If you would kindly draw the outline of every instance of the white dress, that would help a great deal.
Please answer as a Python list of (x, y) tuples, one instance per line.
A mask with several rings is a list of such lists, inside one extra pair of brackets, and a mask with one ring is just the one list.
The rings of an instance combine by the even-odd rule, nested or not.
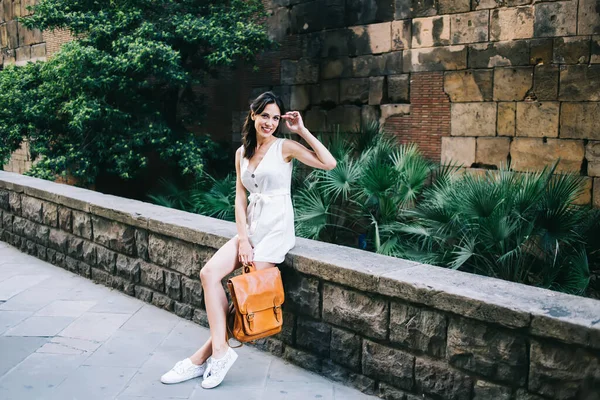
[(249, 160), (244, 155), (243, 145), (241, 149), (240, 171), (242, 184), (250, 193), (247, 211), (247, 229), (249, 241), (254, 250), (253, 260), (278, 264), (283, 262), (286, 254), (295, 246), (294, 215), (290, 193), (292, 172), (292, 162), (285, 162), (282, 151), (284, 139), (278, 139), (271, 144), (263, 158), (254, 171), (248, 170)]

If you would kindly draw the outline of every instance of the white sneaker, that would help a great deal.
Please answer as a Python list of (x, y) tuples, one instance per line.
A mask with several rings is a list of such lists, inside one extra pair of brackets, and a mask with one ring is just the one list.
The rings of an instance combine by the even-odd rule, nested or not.
[(203, 375), (206, 369), (206, 362), (199, 366), (192, 363), (190, 359), (186, 358), (184, 360), (177, 362), (173, 368), (161, 377), (161, 382), (165, 384), (173, 384), (178, 383), (201, 376)]
[(205, 370), (203, 374), (203, 379), (206, 379), (208, 376), (210, 372), (211, 366), (212, 357), (209, 357), (206, 361), (206, 366)]
[(222, 358), (218, 359), (212, 358), (210, 364), (210, 369), (206, 378), (202, 382), (202, 387), (206, 389), (210, 389), (215, 387), (219, 385), (224, 379), (227, 373), (238, 357), (238, 356), (232, 348), (228, 348), (227, 352)]

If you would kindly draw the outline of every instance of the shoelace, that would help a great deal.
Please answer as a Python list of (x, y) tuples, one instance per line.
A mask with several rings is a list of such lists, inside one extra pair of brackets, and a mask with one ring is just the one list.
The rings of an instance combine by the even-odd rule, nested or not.
[(217, 360), (212, 360), (211, 362), (210, 371), (208, 377), (212, 376), (213, 372), (217, 374), (224, 368), (226, 364), (229, 357), (229, 354), (225, 354), (227, 355), (221, 359)]

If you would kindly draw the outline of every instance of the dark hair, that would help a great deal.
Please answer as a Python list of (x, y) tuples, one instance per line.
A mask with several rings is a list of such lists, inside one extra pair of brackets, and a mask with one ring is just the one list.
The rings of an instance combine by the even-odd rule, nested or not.
[[(255, 152), (257, 144), (256, 129), (253, 121), (251, 117), (252, 113), (258, 115), (263, 112), (263, 111), (268, 104), (276, 104), (279, 108), (282, 115), (285, 113), (282, 100), (275, 94), (269, 91), (261, 94), (252, 102), (242, 131), (242, 142), (244, 150), (244, 158), (251, 159)], [(273, 134), (277, 134), (279, 132), (281, 125), (281, 121), (277, 128)]]

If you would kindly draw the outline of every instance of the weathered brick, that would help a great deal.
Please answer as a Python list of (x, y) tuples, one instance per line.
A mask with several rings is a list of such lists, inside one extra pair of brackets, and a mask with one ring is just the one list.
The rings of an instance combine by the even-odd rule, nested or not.
[(298, 317), (296, 331), (296, 344), (299, 346), (312, 352), (320, 355), (325, 358), (328, 358), (331, 339), (331, 326), (322, 322), (309, 319), (305, 317)]
[(156, 307), (164, 309), (168, 311), (173, 311), (175, 303), (175, 301), (167, 296), (163, 294), (157, 293), (155, 292), (152, 297), (152, 299), (151, 303)]
[(281, 270), (282, 272), (282, 277), (285, 289), (286, 297), (286, 301), (284, 304), (285, 312), (290, 311), (296, 313), (310, 316), (316, 319), (320, 318), (320, 312), (319, 305), (320, 301), (319, 282), (317, 279), (302, 275), (289, 268), (285, 268)]
[(463, 45), (449, 46), (407, 50), (403, 51), (403, 72), (409, 72), (440, 71), (466, 69), (467, 65), (467, 48)]
[(589, 103), (565, 102), (561, 104), (560, 125), (560, 137), (564, 138), (581, 139), (600, 140), (600, 129), (597, 128), (600, 126), (600, 103)]
[(492, 11), (490, 17), (490, 40), (495, 41), (499, 41), (521, 39), (525, 39), (533, 37), (534, 31), (534, 24), (533, 9), (530, 7), (519, 7), (515, 8), (505, 8)]
[(390, 325), (390, 341), (401, 345), (413, 350), (418, 350), (427, 353), (436, 357), (444, 357), (446, 348), (446, 329), (447, 325), (446, 318), (443, 314), (434, 311), (426, 310), (400, 303), (391, 302)]
[(452, 369), (448, 368), (447, 364), (440, 362), (427, 359), (417, 358), (415, 362), (415, 381), (417, 390), (429, 394), (435, 395), (444, 399), (467, 400), (471, 399), (471, 393), (473, 385), (473, 379), (467, 375)]
[(348, 25), (358, 25), (381, 21), (390, 21), (394, 19), (394, 0), (346, 0), (346, 14), (345, 23)]
[(350, 27), (351, 31), (349, 45), (349, 54), (352, 55), (379, 54), (391, 51), (392, 44), (391, 33), (391, 22), (386, 22), (384, 23), (374, 24), (363, 26)]
[(121, 223), (103, 218), (98, 216), (93, 215), (91, 216), (94, 235), (94, 242), (124, 254), (132, 256), (135, 254), (135, 228)]
[(316, 355), (300, 350), (293, 348), (290, 346), (285, 346), (283, 357), (284, 359), (302, 367), (308, 370), (316, 372), (320, 372), (322, 363), (322, 359)]
[(352, 58), (352, 63), (351, 67), (352, 71), (352, 76), (357, 77), (362, 77), (369, 78), (367, 77), (382, 75), (386, 73), (386, 62), (388, 57), (379, 55), (377, 56), (369, 55), (365, 55)]
[(445, 73), (444, 78), (444, 91), (449, 95), (452, 102), (465, 102), (488, 101), (492, 100), (492, 85), (493, 71), (489, 70), (465, 70), (463, 71), (453, 71)]
[(407, 390), (411, 390), (413, 386), (413, 369), (415, 361), (415, 357), (407, 353), (366, 340), (363, 342), (362, 363), (363, 373), (369, 377), (386, 382), (400, 388)]
[(164, 293), (164, 271), (159, 267), (155, 265), (142, 261), (140, 261), (140, 282), (144, 285)]
[(559, 70), (557, 66), (545, 65), (541, 64), (536, 66), (534, 69), (534, 76), (533, 93), (538, 101), (545, 100), (558, 100)]
[(483, 11), (477, 11), (460, 14), (451, 15), (451, 43), (454, 44), (471, 43), (484, 42), (488, 40), (489, 11)]
[(349, 56), (349, 50), (348, 45), (350, 38), (350, 31), (347, 29), (336, 29), (338, 30), (329, 31), (322, 33), (322, 44), (320, 48), (320, 57), (332, 57)]
[(169, 271), (164, 271), (165, 289), (165, 293), (171, 298), (177, 301), (181, 301), (182, 288), (181, 279), (181, 275), (177, 273)]
[(589, 35), (584, 37), (559, 37), (554, 39), (554, 46), (553, 63), (558, 64), (588, 64), (590, 60), (590, 39)]
[(383, 97), (383, 93), (384, 83), (385, 77), (369, 77), (369, 98), (368, 105), (377, 105), (381, 104)]
[(566, 101), (600, 101), (600, 65), (569, 65), (562, 68), (560, 72), (560, 81), (559, 100)]
[(516, 116), (516, 103), (512, 102), (498, 102), (497, 127), (497, 132), (498, 136), (515, 136)]
[(400, 20), (398, 21), (393, 21), (391, 26), (392, 32), (392, 50), (402, 50), (411, 48), (412, 38), (412, 25), (410, 20)]
[(72, 217), (72, 226), (73, 234), (88, 239), (92, 239), (92, 222), (89, 214), (74, 210), (73, 209), (71, 219)]
[(310, 93), (311, 87), (307, 85), (294, 85), (291, 89), (291, 101), (290, 106), (292, 110), (305, 110), (310, 103)]
[(361, 121), (361, 108), (357, 106), (349, 105), (339, 106), (329, 111), (327, 115), (327, 122), (330, 128), (337, 127), (342, 131), (349, 132), (356, 131), (360, 127)]
[(331, 333), (330, 356), (332, 360), (353, 369), (358, 369), (360, 365), (360, 361), (362, 344), (361, 337), (357, 334), (336, 328), (332, 328)]
[(558, 137), (559, 119), (559, 102), (518, 102), (516, 113), (516, 136), (535, 137)]
[(116, 275), (131, 282), (136, 283), (140, 282), (140, 269), (139, 260), (135, 258), (128, 257), (118, 253), (116, 261)]
[(310, 101), (313, 106), (322, 104), (326, 105), (335, 104), (339, 104), (339, 80), (329, 80), (323, 81), (320, 84), (311, 86), (311, 99)]
[(369, 126), (371, 123), (379, 121), (381, 116), (380, 107), (366, 105), (361, 107), (361, 126)]
[(600, 35), (598, 36), (593, 36), (591, 42), (590, 63), (595, 64), (599, 64), (600, 62)]
[(571, 36), (576, 34), (577, 22), (577, 7), (574, 7), (571, 1), (557, 1), (559, 2), (539, 3), (535, 5), (534, 37), (540, 37)]
[(506, 137), (477, 137), (476, 152), (476, 164), (483, 166), (488, 166), (493, 165), (499, 168), (502, 166), (506, 166), (508, 162), (508, 158), (510, 151), (510, 138)]
[(445, 46), (450, 44), (450, 16), (444, 15), (446, 16), (440, 16), (425, 18), (416, 18), (412, 20), (412, 48), (430, 47), (437, 46)]
[(369, 78), (354, 78), (352, 79), (344, 79), (340, 81), (340, 102), (347, 103), (367, 104), (369, 97), (370, 83)]
[[(352, 76), (352, 63), (351, 59), (346, 57), (340, 58), (323, 60), (320, 66), (320, 75), (321, 79), (332, 79), (344, 77), (348, 77)], [(294, 83), (288, 83), (284, 82), (283, 69), (283, 64), (282, 67), (282, 83), (287, 84), (292, 84)]]
[(148, 303), (152, 301), (153, 294), (152, 290), (149, 289), (142, 286), (136, 285), (134, 290), (135, 292), (135, 297), (139, 299)]
[(574, 172), (579, 173), (585, 154), (585, 149), (582, 140), (552, 139), (545, 140), (541, 138), (515, 138), (511, 144), (511, 166), (514, 171), (523, 171), (540, 170), (553, 164), (560, 158), (557, 168), (557, 172)]
[(369, 337), (383, 339), (387, 336), (388, 322), (388, 306), (387, 302), (381, 299), (373, 298), (362, 293), (353, 291), (329, 284), (325, 284), (323, 288), (323, 320), (330, 323), (350, 329), (356, 332), (360, 332)]
[(68, 232), (72, 232), (72, 213), (70, 209), (65, 207), (59, 206), (58, 213), (59, 223), (58, 225), (59, 229)]
[(43, 224), (56, 228), (58, 227), (58, 207), (56, 204), (44, 201), (42, 206), (43, 212)]
[(475, 162), (476, 152), (476, 137), (442, 137), (442, 149), (441, 160), (442, 164), (450, 164), (452, 163), (466, 167), (470, 167)]
[(553, 38), (543, 38), (541, 39), (536, 39), (529, 41), (529, 50), (530, 64), (534, 65), (539, 64), (545, 64), (547, 65), (551, 63), (553, 59)]
[(496, 103), (492, 102), (474, 102), (472, 103), (453, 103), (451, 109), (451, 136), (496, 136)]
[(579, 0), (578, 9), (578, 22), (577, 33), (580, 35), (600, 34), (600, 7), (597, 0)]
[(522, 101), (531, 88), (533, 81), (533, 68), (529, 67), (511, 67), (507, 68), (494, 68), (494, 100), (501, 101)]
[(115, 272), (117, 253), (101, 246), (96, 246), (97, 266), (111, 274), (114, 274)]
[(389, 75), (387, 78), (387, 92), (389, 101), (393, 103), (398, 103), (409, 102), (410, 74), (403, 74), (401, 75)]

